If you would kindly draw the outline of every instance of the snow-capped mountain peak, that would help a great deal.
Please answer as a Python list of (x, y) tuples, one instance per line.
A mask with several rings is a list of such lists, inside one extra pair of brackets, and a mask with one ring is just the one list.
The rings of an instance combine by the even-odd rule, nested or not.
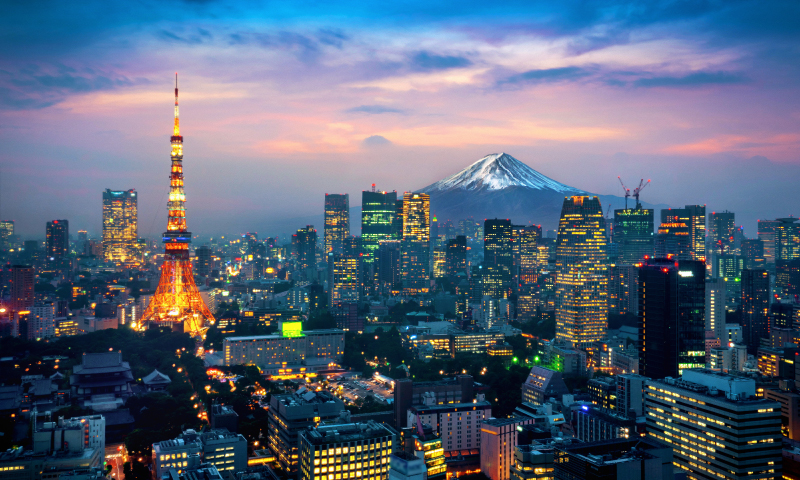
[(477, 191), (482, 190), (500, 190), (510, 187), (523, 187), (536, 190), (547, 190), (562, 193), (581, 194), (585, 192), (558, 182), (540, 173), (512, 156), (505, 153), (495, 153), (486, 156), (459, 172), (429, 186), (421, 191), (426, 192), (441, 192), (455, 190)]

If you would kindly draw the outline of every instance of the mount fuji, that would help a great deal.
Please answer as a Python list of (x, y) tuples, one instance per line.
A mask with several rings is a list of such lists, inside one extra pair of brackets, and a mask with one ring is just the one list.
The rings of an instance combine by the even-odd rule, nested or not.
[[(459, 172), (417, 191), (429, 194), (431, 201), (431, 211), (440, 221), (448, 219), (454, 221), (470, 217), (478, 220), (482, 218), (508, 218), (518, 224), (538, 223), (549, 229), (556, 229), (565, 197), (576, 195), (597, 195), (580, 189), (563, 184), (544, 175), (507, 153), (495, 153), (486, 156)], [(624, 208), (625, 198), (612, 195), (598, 195), (605, 211), (609, 204), (614, 208)], [(644, 208), (666, 208), (666, 205), (650, 205), (643, 203)], [(628, 204), (632, 206), (635, 201), (629, 198)]]

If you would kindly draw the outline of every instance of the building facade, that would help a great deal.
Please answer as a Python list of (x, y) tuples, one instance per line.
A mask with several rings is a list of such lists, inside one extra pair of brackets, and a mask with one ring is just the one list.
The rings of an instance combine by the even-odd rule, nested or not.
[(104, 261), (119, 264), (135, 260), (138, 238), (138, 219), (137, 192), (133, 189), (125, 191), (114, 191), (107, 188), (103, 193), (103, 214), (102, 245)]
[(385, 425), (371, 420), (363, 423), (326, 422), (316, 427), (299, 432), (299, 479), (304, 480), (313, 480), (323, 478), (375, 480), (384, 480), (389, 477), (390, 457), (394, 452), (398, 444), (396, 432)]
[(685, 370), (681, 378), (648, 381), (645, 389), (646, 425), (648, 437), (672, 446), (674, 453), (674, 464), (686, 472), (688, 478), (694, 480), (753, 478), (780, 478), (781, 466), (781, 415), (779, 402), (756, 398), (755, 379), (736, 377), (707, 370)]
[(570, 345), (577, 347), (584, 347), (602, 339), (606, 335), (608, 307), (607, 303), (608, 285), (606, 260), (607, 244), (606, 225), (599, 199), (595, 197), (574, 196), (565, 198), (560, 219), (556, 247), (556, 292), (555, 305), (556, 339)]
[(349, 194), (329, 194), (325, 193), (325, 199), (324, 226), (324, 242), (325, 254), (334, 253), (340, 253), (343, 248), (343, 241), (350, 236)]

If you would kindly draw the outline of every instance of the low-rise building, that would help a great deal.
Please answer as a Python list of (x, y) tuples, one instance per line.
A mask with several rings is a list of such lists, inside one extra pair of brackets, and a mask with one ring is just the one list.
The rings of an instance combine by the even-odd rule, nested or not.
[(549, 478), (576, 480), (673, 480), (673, 451), (671, 445), (644, 438), (620, 439), (602, 442), (582, 443), (555, 448), (554, 476)]
[(193, 430), (188, 430), (176, 439), (157, 442), (152, 445), (152, 456), (155, 478), (160, 479), (173, 468), (179, 475), (191, 467), (190, 462), (199, 462), (200, 456), (203, 450), (203, 446), (198, 434)]
[[(258, 365), (265, 374), (275, 378), (299, 377), (314, 374), (319, 371), (329, 369), (331, 365), (340, 363), (344, 351), (345, 331), (337, 329), (303, 331), (299, 329), (287, 328), (279, 335), (267, 335), (243, 337), (225, 337), (223, 346), (225, 366), (240, 365)], [(300, 322), (283, 322), (282, 326), (292, 323)]]
[(403, 451), (398, 451), (390, 456), (388, 480), (427, 480), (427, 469), (424, 460), (410, 453)]
[(301, 387), (293, 394), (273, 395), (270, 400), (270, 406), (268, 414), (268, 440), (269, 448), (275, 453), (278, 463), (283, 470), (293, 473), (297, 472), (298, 462), (298, 434), (312, 427), (318, 426), (321, 422), (337, 420), (344, 410), (344, 405), (341, 400), (325, 391), (314, 392)]
[(517, 427), (533, 423), (534, 419), (527, 417), (514, 417), (503, 419), (491, 419), (484, 421), (481, 425), (481, 436), (480, 465), (481, 471), (493, 480), (509, 480), (511, 466), (514, 462), (514, 450), (517, 445), (518, 434)]
[(616, 414), (609, 410), (605, 410), (596, 406), (583, 405), (582, 408), (575, 411), (575, 435), (581, 442), (592, 442), (610, 440), (618, 438), (630, 438), (638, 436), (636, 425), (636, 419)]
[(122, 361), (122, 352), (109, 352), (105, 353), (84, 353), (81, 360), (81, 364), (74, 366), (70, 381), (73, 397), (83, 402), (85, 406), (92, 408), (97, 411), (112, 410), (122, 405), (131, 394), (131, 385), (133, 381), (133, 377), (129, 363)]
[(245, 470), (248, 464), (247, 453), (248, 455), (247, 440), (241, 434), (233, 433), (225, 429), (214, 429), (201, 433), (200, 438), (202, 445), (202, 458), (203, 462), (215, 466), (220, 472), (227, 471), (239, 472)]
[(299, 448), (299, 479), (310, 480), (321, 478), (334, 478), (345, 479), (384, 480), (388, 476), (390, 456), (397, 447), (397, 436), (395, 431), (383, 424), (372, 421), (362, 423), (344, 423), (334, 422), (326, 423), (298, 432)]
[(415, 425), (418, 417), (423, 424), (429, 424), (435, 433), (441, 435), (444, 451), (447, 452), (480, 448), (480, 426), (483, 421), (491, 418), (491, 404), (482, 399), (473, 403), (459, 403), (438, 405), (434, 403), (435, 399), (431, 394), (423, 398), (424, 405), (411, 406), (408, 410), (406, 425)]
[(528, 377), (522, 385), (522, 401), (534, 404), (543, 404), (547, 398), (554, 397), (559, 398), (563, 395), (569, 392), (563, 380), (561, 373), (544, 367), (536, 366), (532, 367)]

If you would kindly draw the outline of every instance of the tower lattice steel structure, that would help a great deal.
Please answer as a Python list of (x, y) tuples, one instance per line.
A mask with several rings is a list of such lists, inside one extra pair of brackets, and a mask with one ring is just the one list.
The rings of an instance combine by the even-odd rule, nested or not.
[(155, 293), (142, 317), (143, 328), (152, 323), (173, 326), (182, 324), (184, 331), (196, 336), (202, 336), (215, 318), (205, 304), (199, 293), (193, 277), (193, 270), (189, 254), (189, 246), (191, 235), (186, 226), (184, 182), (182, 169), (183, 151), (183, 138), (180, 134), (178, 104), (178, 81), (176, 73), (174, 123), (174, 129), (171, 138), (171, 160), (170, 189), (168, 205), (168, 229), (163, 235), (165, 250), (159, 284)]

